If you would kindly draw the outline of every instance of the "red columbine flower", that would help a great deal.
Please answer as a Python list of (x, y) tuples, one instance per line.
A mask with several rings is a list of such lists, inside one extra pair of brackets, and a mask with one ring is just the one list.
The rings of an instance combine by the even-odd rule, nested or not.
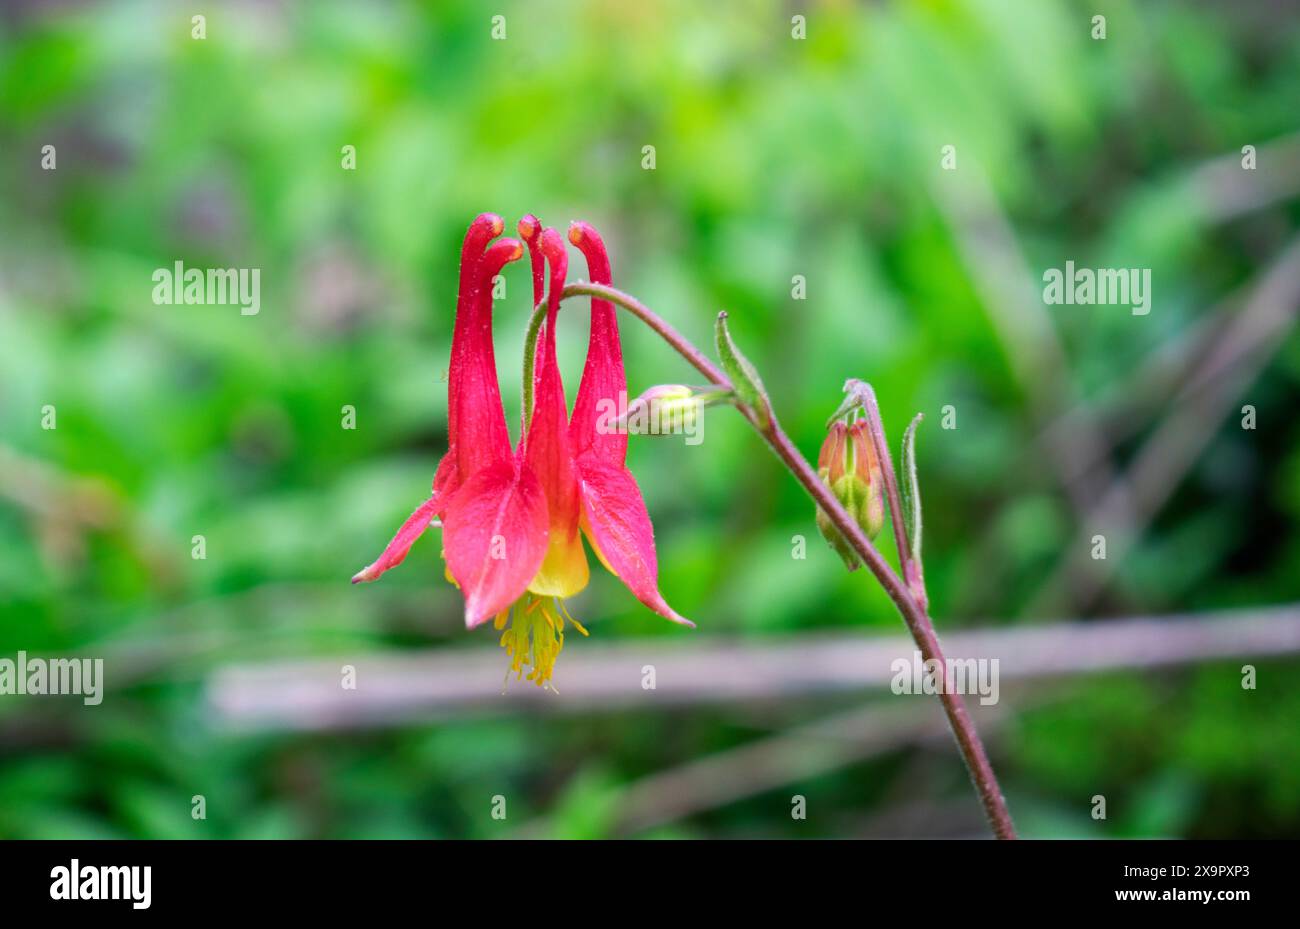
[[(676, 622), (692, 625), (668, 606), (658, 591), (653, 531), (639, 490), (624, 464), (627, 436), (597, 431), (597, 407), (606, 399), (616, 404), (626, 388), (613, 306), (593, 300), (591, 341), (573, 422), (568, 422), (562, 381), (556, 360), (555, 335), (560, 297), (567, 271), (567, 253), (560, 235), (528, 215), (518, 225), (530, 251), (535, 303), (540, 303), (547, 264), (550, 268), (547, 315), (536, 351), (534, 409), (515, 450), (510, 447), (493, 355), (491, 281), (506, 263), (522, 256), (521, 243), (508, 238), (486, 246), (503, 229), (500, 218), (486, 213), (471, 223), (462, 249), (460, 285), (449, 375), (449, 450), (435, 474), (433, 495), (410, 516), (378, 560), (355, 576), (353, 582), (373, 580), (402, 561), (414, 542), (435, 517), (442, 516), (447, 574), (464, 592), (466, 624), (470, 629), (493, 617), (518, 675), (529, 664), (528, 679), (546, 685), (563, 642), (564, 620), (575, 623), (562, 601), (587, 586), (589, 571), (579, 532), (584, 531), (600, 559), (645, 605)], [(609, 282), (609, 264), (599, 237), (588, 226), (576, 224), (569, 237), (586, 253), (593, 281)]]

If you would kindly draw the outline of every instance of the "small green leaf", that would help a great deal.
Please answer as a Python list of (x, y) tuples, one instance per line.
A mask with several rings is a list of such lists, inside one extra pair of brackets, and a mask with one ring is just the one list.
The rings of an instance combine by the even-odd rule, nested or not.
[(843, 417), (855, 410), (862, 409), (872, 400), (873, 395), (870, 386), (860, 379), (854, 378), (848, 378), (845, 383), (843, 389), (845, 396), (836, 412), (827, 420), (826, 428), (829, 429), (834, 421)]
[(840, 405), (832, 416), (826, 421), (826, 428), (829, 430), (834, 422), (849, 414), (854, 410), (860, 408), (860, 401), (854, 396), (851, 394), (845, 396)]
[(912, 560), (921, 564), (922, 526), (921, 503), (915, 456), (915, 434), (918, 425), (923, 418), (923, 414), (918, 413), (908, 426), (903, 437), (900, 467), (901, 471), (900, 486), (904, 521)]
[(771, 406), (767, 393), (754, 366), (738, 349), (730, 336), (726, 322), (728, 314), (724, 311), (718, 314), (715, 330), (717, 350), (724, 370), (731, 380), (739, 398), (756, 412), (761, 427), (767, 428), (771, 419)]

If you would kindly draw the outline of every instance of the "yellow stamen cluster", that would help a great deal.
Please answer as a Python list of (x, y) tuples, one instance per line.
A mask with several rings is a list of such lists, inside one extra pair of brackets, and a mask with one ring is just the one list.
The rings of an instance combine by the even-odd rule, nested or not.
[(570, 615), (560, 598), (527, 593), (507, 609), (495, 616), (495, 629), (504, 630), (500, 642), (511, 658), (511, 671), (516, 672), (517, 680), (523, 678), (525, 665), (531, 668), (526, 678), (539, 686), (554, 688), (550, 684), (555, 662), (563, 646), (565, 619), (585, 637), (589, 633)]

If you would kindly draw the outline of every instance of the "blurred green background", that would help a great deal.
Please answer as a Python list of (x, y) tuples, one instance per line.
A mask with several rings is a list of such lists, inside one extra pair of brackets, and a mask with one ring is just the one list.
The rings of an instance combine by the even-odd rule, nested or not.
[[(807, 750), (781, 733), (893, 699), (881, 689), (549, 714), (507, 692), (497, 707), (340, 731), (234, 731), (211, 708), (206, 685), (221, 668), (269, 660), (360, 662), (373, 653), (496, 649), (490, 629), (467, 633), (431, 536), (378, 585), (348, 586), (426, 491), (445, 444), (445, 383), (460, 235), (476, 212), (593, 222), (609, 243), (616, 280), (706, 347), (719, 308), (762, 373), (790, 435), (812, 456), (849, 375), (873, 382), (895, 441), (917, 410), (929, 590), (940, 633), (1285, 604), (1300, 597), (1300, 438), (1295, 287), (1281, 286), (1282, 317), (1249, 352), (1212, 365), (1271, 272), (1293, 284), (1300, 201), (1300, 21), (1286, 4), (1065, 2), (497, 3), (7, 3), (0, 29), (0, 652), (104, 656), (109, 694), (98, 708), (71, 698), (0, 697), (0, 837), (164, 837), (823, 836), (988, 834), (950, 739), (909, 740), (747, 790), (730, 778)], [(1027, 836), (1300, 836), (1300, 663), (1283, 656), (1258, 661), (1259, 690), (1240, 687), (1240, 658), (1003, 688), (1003, 719), (985, 734), (1016, 821)], [(634, 438), (630, 458), (656, 526), (664, 595), (700, 629), (670, 628), (602, 571), (570, 606), (593, 636), (569, 641), (556, 671), (595, 645), (641, 640), (793, 643), (829, 631), (899, 636), (903, 624), (864, 571), (849, 575), (816, 534), (810, 502), (736, 415), (710, 410), (703, 445)], [(1043, 306), (1040, 274), (1064, 265), (1152, 268), (1155, 301), (1146, 318), (1114, 306)], [(192, 267), (261, 267), (261, 308), (154, 305), (152, 273), (180, 260)], [(1096, 512), (1114, 475), (1143, 462), (1148, 504), (1091, 583), (1090, 537), (1114, 527)], [(518, 262), (495, 316), (503, 392), (514, 423), (529, 284)], [(630, 390), (697, 377), (645, 328), (623, 321)], [(573, 300), (559, 333), (571, 400), (585, 350), (587, 301)], [(1193, 416), (1177, 391), (1208, 370), (1219, 401)], [(706, 786), (676, 814), (677, 771), (693, 772)], [(1079, 451), (1100, 431), (1112, 474)], [(488, 815), (496, 794), (510, 798), (506, 822)], [(1242, 146), (1257, 146), (1258, 170), (1241, 170)], [(206, 14), (206, 40), (191, 39), (193, 13)], [(808, 819), (790, 817), (794, 794), (808, 797)], [(791, 537), (808, 536), (807, 559), (791, 558)], [(1241, 405), (1256, 407), (1257, 429), (1241, 429)], [(41, 169), (43, 145), (56, 146), (57, 170)], [(207, 820), (191, 818), (192, 796), (207, 798)], [(356, 146), (356, 170), (341, 169), (342, 146)], [(1107, 796), (1107, 819), (1090, 817), (1095, 794)], [(1106, 15), (1106, 39), (1091, 39), (1094, 14)], [(346, 404), (357, 408), (357, 429), (340, 428)]]

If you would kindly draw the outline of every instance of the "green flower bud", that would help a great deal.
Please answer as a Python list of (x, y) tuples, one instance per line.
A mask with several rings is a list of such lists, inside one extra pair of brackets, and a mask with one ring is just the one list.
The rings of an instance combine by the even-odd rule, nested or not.
[(695, 431), (702, 404), (693, 388), (685, 385), (669, 384), (649, 388), (629, 405), (624, 421), (627, 431), (647, 435), (666, 435)]

